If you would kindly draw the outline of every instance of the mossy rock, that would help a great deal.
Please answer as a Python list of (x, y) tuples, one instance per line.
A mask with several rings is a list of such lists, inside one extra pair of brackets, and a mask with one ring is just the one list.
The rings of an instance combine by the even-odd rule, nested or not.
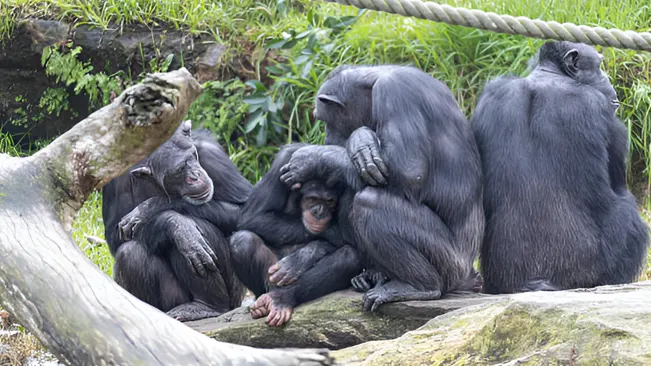
[(352, 291), (341, 291), (300, 306), (296, 308), (289, 323), (281, 327), (271, 327), (265, 324), (265, 319), (252, 320), (247, 307), (241, 307), (219, 317), (186, 323), (190, 327), (220, 341), (262, 348), (321, 348), (338, 349), (355, 345), (368, 341), (392, 339), (421, 326), (431, 319), (442, 314), (467, 306), (494, 301), (500, 298), (486, 295), (450, 295), (440, 301), (413, 301), (382, 305), (375, 314), (364, 312), (362, 308), (362, 294)]
[(651, 365), (651, 332), (648, 327), (651, 320), (651, 280), (630, 285), (601, 287), (587, 290), (525, 293), (499, 298), (494, 301), (453, 311), (432, 320), (417, 330), (411, 331), (394, 340), (370, 342), (333, 352), (332, 356), (341, 364), (350, 365), (571, 365)]

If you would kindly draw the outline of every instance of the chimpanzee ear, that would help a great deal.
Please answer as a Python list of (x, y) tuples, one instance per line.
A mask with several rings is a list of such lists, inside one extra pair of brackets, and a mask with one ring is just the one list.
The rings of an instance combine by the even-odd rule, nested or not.
[(142, 166), (134, 169), (130, 171), (130, 175), (136, 178), (143, 178), (150, 177), (152, 176), (152, 172), (150, 168), (146, 166)]
[(182, 131), (184, 135), (189, 136), (190, 136), (192, 127), (192, 123), (191, 120), (187, 120), (182, 122)]
[(333, 95), (321, 94), (316, 98), (323, 103), (328, 104), (336, 104), (344, 108), (344, 104), (335, 96)]
[(570, 49), (563, 57), (563, 63), (567, 72), (571, 75), (574, 75), (578, 70), (578, 65), (579, 53), (577, 49)]

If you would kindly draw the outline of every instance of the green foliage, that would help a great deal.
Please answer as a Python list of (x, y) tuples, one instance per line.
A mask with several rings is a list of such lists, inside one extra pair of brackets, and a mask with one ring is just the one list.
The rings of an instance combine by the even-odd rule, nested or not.
[[(119, 80), (116, 76), (123, 73), (117, 73), (113, 75), (107, 75), (103, 72), (92, 74), (93, 66), (88, 62), (82, 62), (76, 58), (82, 52), (82, 47), (76, 47), (68, 50), (68, 52), (61, 52), (54, 47), (46, 47), (43, 51), (41, 61), (42, 65), (45, 67), (46, 75), (55, 77), (57, 83), (61, 82), (66, 86), (74, 85), (74, 92), (78, 95), (82, 93), (88, 95), (90, 104), (95, 107), (100, 107), (109, 103), (111, 94), (119, 94), (122, 90)], [(61, 91), (57, 96), (67, 105), (67, 97), (63, 97)], [(60, 110), (61, 106), (57, 105), (47, 107), (48, 110)], [(45, 106), (52, 100), (45, 100), (41, 99), (41, 105)], [(70, 43), (68, 47), (73, 46)]]
[(102, 200), (100, 192), (93, 192), (86, 201), (84, 205), (79, 212), (77, 217), (73, 224), (72, 236), (75, 241), (86, 254), (99, 268), (110, 276), (112, 276), (113, 264), (113, 259), (107, 245), (98, 245), (90, 243), (87, 239), (87, 236), (94, 236), (100, 238), (104, 238), (104, 228), (101, 213), (101, 204)]
[(0, 131), (0, 154), (7, 154), (11, 156), (17, 157), (22, 155), (20, 150), (15, 144), (11, 135), (7, 133)]
[(46, 110), (48, 114), (55, 114), (59, 117), (61, 110), (69, 110), (68, 94), (65, 88), (49, 88), (45, 90), (44, 94), (40, 100), (39, 107)]

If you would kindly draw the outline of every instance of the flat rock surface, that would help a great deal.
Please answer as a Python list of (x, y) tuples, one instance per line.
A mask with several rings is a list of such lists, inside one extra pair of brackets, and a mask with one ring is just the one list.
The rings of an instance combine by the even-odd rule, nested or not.
[(494, 297), (495, 301), (486, 302), (449, 312), (434, 319), (418, 329), (411, 331), (396, 339), (370, 342), (333, 352), (332, 356), (341, 364), (352, 365), (571, 365), (651, 365), (651, 280), (628, 285), (600, 287), (570, 291), (525, 293), (507, 296)]
[(362, 309), (362, 294), (350, 290), (334, 293), (296, 308), (291, 321), (282, 327), (270, 327), (265, 324), (265, 319), (252, 319), (247, 307), (241, 307), (217, 317), (184, 323), (192, 328), (220, 341), (262, 348), (283, 348), (287, 347), (340, 349), (369, 341), (391, 339), (398, 337), (410, 330), (416, 329), (435, 317), (461, 308), (495, 302), (504, 297), (478, 294), (448, 295), (443, 299), (436, 301), (414, 301), (386, 304), (381, 306), (376, 313), (365, 313)]

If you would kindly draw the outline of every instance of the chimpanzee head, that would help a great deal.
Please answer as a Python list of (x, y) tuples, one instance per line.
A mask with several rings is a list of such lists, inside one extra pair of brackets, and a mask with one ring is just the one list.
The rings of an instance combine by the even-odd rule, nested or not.
[(318, 234), (324, 231), (328, 226), (336, 209), (338, 201), (338, 196), (334, 189), (330, 189), (320, 182), (314, 181), (308, 181), (300, 187), (301, 198), (300, 205), (302, 213), (302, 219), (304, 227), (312, 234)]
[(141, 166), (133, 169), (130, 173), (133, 177), (144, 179), (152, 179), (171, 198), (180, 198), (194, 205), (199, 205), (207, 202), (212, 199), (214, 191), (213, 182), (199, 163), (197, 150), (191, 137), (191, 121), (184, 121), (169, 140), (163, 144), (148, 157)]
[(538, 64), (542, 66), (552, 67), (570, 77), (579, 83), (593, 87), (606, 97), (608, 102), (612, 104), (615, 111), (620, 105), (616, 92), (607, 75), (601, 68), (603, 57), (594, 47), (579, 43), (552, 41), (544, 44), (540, 49), (538, 57)]
[[(353, 131), (360, 127), (365, 126), (373, 128), (372, 124), (372, 88), (377, 76), (375, 69), (361, 66), (354, 66), (344, 65), (336, 68), (329, 74), (317, 93), (313, 114), (315, 118), (324, 122), (326, 126), (326, 139), (325, 144), (342, 146)], [(363, 71), (368, 70), (368, 75)]]

